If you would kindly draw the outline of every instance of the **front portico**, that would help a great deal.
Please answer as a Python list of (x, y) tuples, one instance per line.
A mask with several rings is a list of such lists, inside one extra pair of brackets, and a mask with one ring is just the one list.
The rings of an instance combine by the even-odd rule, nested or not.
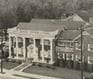
[[(25, 58), (33, 59), (33, 62), (37, 62), (48, 63), (53, 64), (55, 59), (54, 60), (54, 55), (53, 55), (55, 52), (55, 45), (54, 47), (55, 43), (55, 39), (54, 36), (56, 35), (50, 35), (53, 33), (48, 34), (44, 33), (46, 34), (43, 33), (39, 34), (35, 32), (32, 33), (33, 32), (29, 31), (30, 33), (24, 34), (24, 32), (22, 32), (16, 29), (14, 34), (11, 34), (15, 31), (11, 32), (13, 30), (11, 29), (10, 29), (11, 31), (9, 31), (9, 54), (10, 52), (9, 56), (10, 58), (21, 59), (27, 59)], [(49, 62), (47, 62), (47, 57), (49, 60)]]

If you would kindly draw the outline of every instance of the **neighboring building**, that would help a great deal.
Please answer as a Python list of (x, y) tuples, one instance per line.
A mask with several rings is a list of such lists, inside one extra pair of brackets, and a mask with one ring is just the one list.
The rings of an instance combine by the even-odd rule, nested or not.
[[(67, 60), (80, 61), (81, 57), (81, 36), (80, 30), (65, 30), (67, 31), (63, 31), (62, 34), (61, 34), (59, 39), (57, 40), (57, 44), (56, 51), (58, 55), (58, 58), (61, 58), (59, 57), (60, 55), (63, 59)], [(82, 48), (84, 61), (90, 64), (91, 63), (93, 63), (93, 29), (89, 29), (84, 31), (83, 32), (83, 36), (82, 37), (83, 37), (82, 41), (83, 40), (82, 44), (83, 46), (83, 50)]]
[[(78, 46), (80, 45), (78, 43), (76, 40), (80, 34), (80, 31), (79, 30), (67, 30), (62, 33), (57, 41), (56, 51), (59, 56), (62, 56), (63, 59), (68, 60), (71, 59), (71, 60), (75, 60), (75, 55), (77, 54), (75, 53), (76, 47), (79, 49)], [(78, 45), (76, 46), (76, 45)], [(60, 58), (60, 57), (59, 58)]]

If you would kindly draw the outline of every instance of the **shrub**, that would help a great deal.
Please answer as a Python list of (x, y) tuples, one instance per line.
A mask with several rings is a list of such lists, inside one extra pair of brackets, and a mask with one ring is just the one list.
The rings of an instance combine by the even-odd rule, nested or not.
[(9, 59), (7, 58), (6, 57), (5, 62), (9, 62)]
[(21, 64), (23, 62), (20, 60), (16, 60), (15, 59), (16, 63)]
[(34, 63), (33, 61), (32, 66), (35, 66), (35, 62)]
[(42, 64), (40, 63), (37, 65), (40, 67), (42, 67)]
[(15, 60), (11, 60), (12, 64), (13, 63), (17, 62)]

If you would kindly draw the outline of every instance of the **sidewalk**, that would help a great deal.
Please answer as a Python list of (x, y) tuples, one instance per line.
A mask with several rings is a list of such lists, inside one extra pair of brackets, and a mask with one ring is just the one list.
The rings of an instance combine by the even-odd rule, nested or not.
[(10, 77), (14, 79), (32, 79), (30, 78), (35, 79), (61, 79), (59, 78), (49, 77), (40, 75), (32, 74), (27, 73), (19, 71), (9, 70), (4, 69), (5, 74), (0, 74), (1, 76), (5, 76)]

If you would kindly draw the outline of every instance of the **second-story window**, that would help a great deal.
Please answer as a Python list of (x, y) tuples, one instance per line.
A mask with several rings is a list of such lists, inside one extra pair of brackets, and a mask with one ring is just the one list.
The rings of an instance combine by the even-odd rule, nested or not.
[(92, 51), (93, 53), (93, 44), (88, 44), (88, 51)]
[(81, 46), (80, 43), (76, 43), (76, 50), (81, 50)]

